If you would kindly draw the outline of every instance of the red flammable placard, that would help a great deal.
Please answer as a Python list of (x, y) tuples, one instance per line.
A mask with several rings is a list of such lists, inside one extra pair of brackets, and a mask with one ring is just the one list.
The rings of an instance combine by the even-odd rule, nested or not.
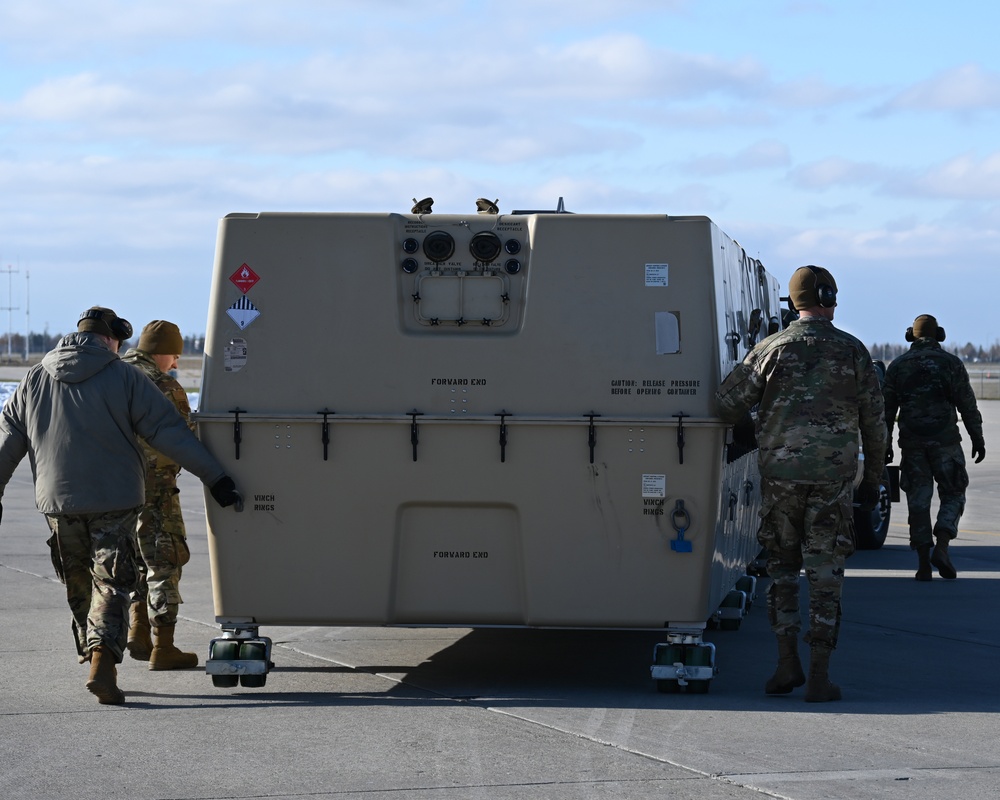
[(259, 276), (250, 268), (248, 264), (243, 263), (229, 278), (240, 291), (245, 294), (260, 280)]

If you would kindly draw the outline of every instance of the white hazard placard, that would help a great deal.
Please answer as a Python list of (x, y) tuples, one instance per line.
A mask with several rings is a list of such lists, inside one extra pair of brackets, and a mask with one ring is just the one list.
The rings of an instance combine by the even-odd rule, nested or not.
[(260, 312), (248, 298), (243, 296), (227, 309), (226, 313), (238, 326), (243, 331), (247, 326), (260, 316)]

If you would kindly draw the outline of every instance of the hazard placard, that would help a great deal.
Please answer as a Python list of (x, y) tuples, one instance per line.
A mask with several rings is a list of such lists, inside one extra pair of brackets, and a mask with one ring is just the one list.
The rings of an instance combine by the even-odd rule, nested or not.
[(238, 300), (226, 310), (227, 315), (243, 330), (258, 317), (260, 316), (260, 312), (248, 298), (243, 297)]
[(261, 279), (252, 269), (248, 264), (244, 263), (228, 278), (244, 295)]

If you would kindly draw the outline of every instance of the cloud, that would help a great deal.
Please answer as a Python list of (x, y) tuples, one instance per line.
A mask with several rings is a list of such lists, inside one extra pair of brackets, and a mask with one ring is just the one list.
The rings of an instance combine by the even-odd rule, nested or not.
[(798, 188), (811, 191), (819, 191), (842, 186), (873, 185), (883, 180), (886, 172), (884, 168), (874, 164), (858, 162), (842, 157), (831, 157), (798, 166), (789, 172), (789, 180), (792, 185)]
[(971, 154), (958, 156), (936, 166), (917, 176), (895, 179), (886, 183), (885, 192), (896, 195), (972, 200), (1000, 201), (1000, 150), (979, 159)]
[(729, 173), (788, 166), (791, 162), (790, 152), (786, 144), (776, 140), (763, 140), (754, 143), (733, 154), (712, 154), (694, 159), (682, 166), (683, 171), (699, 175), (721, 175)]
[(931, 267), (946, 264), (965, 264), (963, 253), (976, 252), (1000, 256), (1000, 231), (951, 224), (945, 221), (923, 223), (911, 217), (909, 220), (864, 229), (842, 228), (815, 228), (799, 230), (788, 236), (778, 247), (778, 255), (809, 252), (821, 253), (831, 261), (847, 258), (874, 263), (923, 263)]
[(984, 69), (980, 64), (970, 63), (946, 71), (914, 85), (899, 93), (873, 111), (875, 116), (905, 111), (937, 111), (961, 113), (970, 113), (1000, 109), (1000, 73)]

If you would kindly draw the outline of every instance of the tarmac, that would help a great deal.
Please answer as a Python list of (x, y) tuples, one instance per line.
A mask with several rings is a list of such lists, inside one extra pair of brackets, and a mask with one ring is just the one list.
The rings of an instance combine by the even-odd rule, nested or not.
[[(27, 459), (4, 493), (0, 546), (0, 784), (3, 798), (147, 798), (197, 800), (228, 798), (387, 800), (567, 800), (621, 798), (856, 800), (861, 798), (994, 800), (1000, 785), (1000, 525), (1000, 403), (984, 402), (988, 460), (969, 467), (972, 483), (960, 537), (951, 548), (959, 579), (914, 582), (915, 557), (907, 546), (905, 501), (894, 507), (889, 537), (882, 550), (857, 552), (848, 562), (841, 641), (830, 668), (845, 697), (840, 703), (806, 704), (801, 690), (773, 698), (762, 692), (777, 657), (764, 606), (765, 580), (760, 582), (752, 609), (737, 631), (709, 630), (720, 668), (708, 694), (660, 694), (649, 675), (653, 646), (664, 637), (655, 631), (265, 627), (260, 632), (274, 640), (274, 667), (263, 688), (215, 688), (203, 669), (150, 673), (145, 664), (127, 658), (117, 671), (128, 700), (124, 706), (101, 706), (84, 687), (88, 667), (77, 664), (64, 592), (48, 562), (46, 525), (36, 510)], [(184, 472), (180, 491), (192, 554), (181, 585), (185, 600), (177, 630), (177, 643), (205, 658), (210, 639), (216, 635), (202, 486)]]

